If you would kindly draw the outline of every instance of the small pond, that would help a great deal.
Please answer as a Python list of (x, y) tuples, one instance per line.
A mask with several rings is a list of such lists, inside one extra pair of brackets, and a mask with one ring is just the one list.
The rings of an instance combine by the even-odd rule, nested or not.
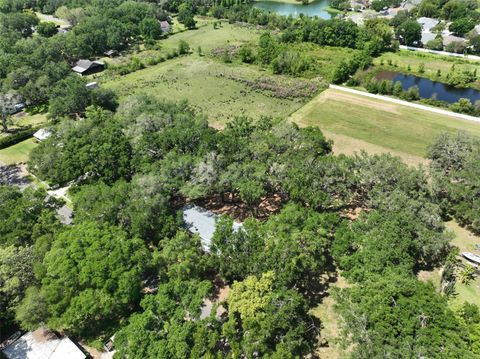
[(414, 86), (419, 87), (420, 98), (428, 99), (435, 95), (437, 100), (453, 103), (458, 102), (459, 99), (464, 98), (468, 98), (473, 104), (480, 99), (480, 91), (469, 88), (458, 88), (439, 82), (437, 82), (411, 75), (407, 75), (390, 71), (382, 71), (375, 76), (379, 80), (392, 80), (394, 83), (398, 81), (402, 84), (403, 89), (406, 90)]
[(312, 17), (317, 16), (324, 19), (330, 19), (333, 15), (326, 10), (329, 5), (329, 0), (315, 0), (311, 2), (307, 5), (303, 5), (301, 2), (295, 3), (289, 3), (278, 1), (259, 0), (261, 1), (255, 1), (253, 6), (267, 11), (276, 13), (280, 15), (285, 16), (291, 15), (295, 17), (301, 14)]

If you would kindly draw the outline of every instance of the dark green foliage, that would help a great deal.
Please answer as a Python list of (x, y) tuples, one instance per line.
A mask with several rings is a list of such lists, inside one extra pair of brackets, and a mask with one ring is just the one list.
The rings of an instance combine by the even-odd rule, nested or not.
[(425, 284), (412, 277), (404, 276), (393, 271), (389, 271), (381, 275), (376, 275), (368, 282), (340, 291), (337, 298), (339, 303), (338, 308), (345, 321), (344, 328), (347, 341), (355, 344), (352, 355), (355, 358), (412, 357), (447, 358), (474, 358), (469, 351), (467, 330), (447, 307), (446, 300), (438, 295), (430, 284)]
[(130, 178), (131, 174), (130, 162), (131, 158), (131, 147), (120, 126), (113, 118), (111, 114), (100, 110), (91, 110), (84, 121), (66, 121), (57, 129), (56, 134), (40, 144), (32, 153), (29, 167), (35, 174), (52, 183), (63, 184), (83, 176), (90, 180), (99, 179), (111, 184), (121, 178)]
[(42, 36), (46, 37), (50, 37), (56, 34), (57, 34), (58, 31), (55, 23), (51, 22), (43, 22), (39, 23), (36, 29), (38, 33)]
[(421, 25), (414, 20), (406, 20), (397, 27), (395, 28), (395, 32), (397, 36), (401, 41), (404, 45), (410, 46), (416, 44), (421, 38), (421, 29), (422, 31)]
[(43, 215), (56, 209), (60, 205), (57, 201), (49, 197), (46, 202), (46, 193), (40, 190), (36, 190), (29, 188), (22, 192), (12, 186), (0, 186), (0, 218), (1, 222), (0, 229), (0, 245), (3, 246), (13, 245), (18, 246), (33, 244), (33, 234), (40, 219)]
[(460, 133), (455, 136), (444, 134), (437, 139), (430, 149), (429, 153), (429, 157), (432, 161), (431, 167), (434, 172), (434, 187), (437, 199), (444, 209), (446, 215), (450, 215), (457, 219), (462, 225), (467, 225), (478, 234), (480, 231), (480, 191), (480, 170), (479, 163), (480, 153), (480, 145), (478, 140), (464, 133)]
[(44, 301), (48, 312), (48, 322), (50, 327), (58, 329), (65, 329), (72, 333), (91, 335), (100, 330), (104, 325), (108, 325), (110, 320), (114, 320), (128, 311), (130, 306), (139, 299), (141, 276), (148, 260), (148, 254), (141, 240), (127, 238), (124, 232), (115, 228), (90, 222), (86, 222), (72, 227), (58, 235), (44, 259), (45, 272), (41, 278), (41, 288), (38, 299)]
[(275, 273), (276, 282), (287, 287), (295, 287), (302, 291), (307, 291), (314, 287), (320, 276), (326, 269), (327, 264), (328, 242), (332, 238), (334, 227), (341, 221), (335, 215), (320, 214), (295, 205), (288, 205), (277, 215), (273, 216), (263, 224), (256, 222), (246, 222), (242, 230), (232, 230), (232, 221), (225, 220), (219, 223), (218, 229), (214, 235), (212, 251), (217, 257), (216, 261), (220, 274), (230, 282), (244, 278), (248, 275), (259, 275), (267, 271), (271, 271)]
[(74, 73), (63, 80), (59, 81), (57, 85), (52, 90), (52, 97), (50, 101), (49, 110), (50, 115), (54, 118), (65, 116), (73, 117), (78, 114), (82, 114), (90, 102), (90, 93), (86, 86), (86, 82)]

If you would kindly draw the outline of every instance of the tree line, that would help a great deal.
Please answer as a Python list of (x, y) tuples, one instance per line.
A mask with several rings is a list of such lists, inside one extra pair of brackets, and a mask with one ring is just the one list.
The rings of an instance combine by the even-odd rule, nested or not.
[[(442, 222), (450, 216), (478, 231), (476, 164), (480, 147), (478, 141), (465, 135), (440, 137), (430, 149), (432, 179), (425, 169), (410, 168), (392, 155), (332, 155), (332, 145), (316, 127), (301, 128), (284, 120), (236, 118), (221, 131), (209, 127), (205, 117), (183, 103), (171, 104), (143, 94), (123, 101), (115, 113), (96, 107), (87, 109), (84, 120), (65, 119), (52, 128), (52, 136), (34, 150), (28, 167), (35, 175), (51, 184), (72, 184), (70, 192), (74, 208), (74, 220), (71, 226), (61, 224), (55, 215), (60, 203), (39, 190), (0, 186), (1, 242), (0, 279), (2, 327), (17, 325), (30, 330), (41, 324), (83, 339), (109, 338), (114, 332), (117, 357), (145, 358), (206, 357), (298, 357), (314, 353), (322, 326), (308, 311), (317, 305), (340, 270), (350, 286), (335, 293), (339, 312), (345, 324), (341, 338), (353, 347), (352, 356), (359, 358), (402, 355), (463, 358), (478, 354), (478, 308), (467, 304), (460, 313), (448, 309), (447, 296), (415, 278), (417, 273), (443, 264), (451, 254), (450, 238)], [(244, 209), (247, 218), (241, 230), (232, 230), (231, 218), (220, 219), (208, 255), (203, 252), (199, 237), (182, 230), (180, 207), (185, 201), (212, 201)], [(214, 295), (218, 279), (232, 288), (218, 315), (216, 305), (210, 314), (201, 313), (204, 300)], [(279, 198), (277, 207), (265, 212), (264, 201)], [(149, 283), (155, 283), (153, 293), (148, 293)]]

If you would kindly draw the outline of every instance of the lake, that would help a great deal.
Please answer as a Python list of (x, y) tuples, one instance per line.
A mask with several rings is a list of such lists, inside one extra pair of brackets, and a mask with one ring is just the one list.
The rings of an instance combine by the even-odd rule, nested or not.
[(307, 5), (302, 5), (301, 1), (296, 4), (273, 1), (255, 1), (253, 6), (267, 11), (276, 13), (280, 15), (285, 16), (291, 15), (295, 17), (301, 14), (312, 17), (317, 16), (324, 19), (330, 19), (333, 15), (326, 10), (329, 5), (329, 0), (315, 0)]
[(437, 100), (453, 103), (458, 102), (459, 99), (466, 98), (470, 100), (472, 104), (479, 100), (480, 100), (480, 91), (469, 88), (458, 88), (439, 82), (432, 81), (428, 79), (411, 75), (407, 75), (390, 71), (381, 71), (375, 76), (379, 80), (392, 80), (394, 83), (398, 81), (402, 84), (403, 89), (406, 90), (416, 85), (419, 89), (420, 97), (426, 99), (430, 98), (435, 94)]

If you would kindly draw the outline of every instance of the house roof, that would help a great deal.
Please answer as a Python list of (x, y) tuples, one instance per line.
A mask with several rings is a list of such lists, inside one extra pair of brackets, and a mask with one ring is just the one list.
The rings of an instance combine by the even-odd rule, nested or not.
[(449, 44), (458, 42), (459, 43), (465, 43), (466, 41), (464, 38), (451, 35), (447, 36), (446, 35), (443, 39), (443, 44), (444, 46), (448, 46)]
[(434, 27), (440, 22), (436, 19), (425, 17), (421, 17), (417, 19), (417, 21), (423, 28), (423, 30), (428, 31), (432, 29)]
[(72, 68), (74, 72), (82, 73), (93, 67), (102, 66), (106, 65), (103, 62), (99, 61), (93, 61), (81, 59), (82, 60), (78, 60), (74, 67)]
[(85, 359), (86, 355), (67, 337), (59, 337), (54, 333), (42, 328), (40, 328), (33, 332), (28, 332), (4, 349), (3, 352), (7, 359), (66, 359)]
[(169, 25), (168, 21), (161, 21), (160, 24), (161, 27), (164, 28), (168, 28), (170, 27), (170, 23)]
[(430, 41), (435, 39), (436, 38), (436, 34), (428, 32), (422, 32), (421, 41), (423, 44), (427, 44)]
[(48, 130), (44, 128), (40, 129), (33, 134), (33, 137), (41, 141), (45, 140), (51, 136), (51, 132)]
[[(194, 205), (188, 205), (182, 209), (183, 211), (183, 220), (185, 225), (189, 231), (200, 236), (202, 244), (203, 249), (208, 252), (210, 247), (211, 243), (216, 227), (216, 223), (219, 217), (219, 216), (210, 211), (198, 206)], [(242, 224), (234, 222), (233, 227), (235, 229), (241, 228)]]

